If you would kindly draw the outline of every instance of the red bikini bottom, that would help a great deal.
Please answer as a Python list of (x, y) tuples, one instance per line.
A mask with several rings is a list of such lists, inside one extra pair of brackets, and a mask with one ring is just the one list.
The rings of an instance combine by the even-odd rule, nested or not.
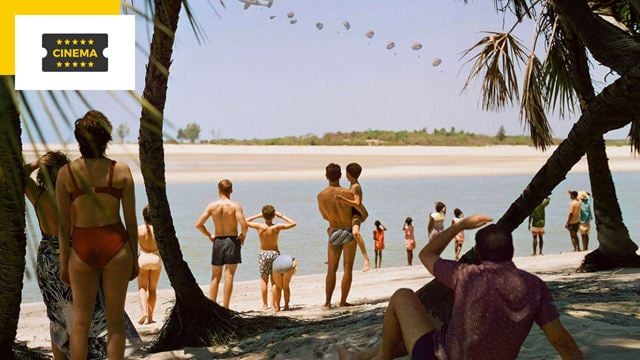
[(128, 235), (121, 221), (113, 224), (97, 227), (86, 228), (80, 227), (74, 227), (72, 234), (72, 247), (81, 260), (96, 270), (100, 270), (109, 263), (109, 262), (123, 247), (127, 243)]

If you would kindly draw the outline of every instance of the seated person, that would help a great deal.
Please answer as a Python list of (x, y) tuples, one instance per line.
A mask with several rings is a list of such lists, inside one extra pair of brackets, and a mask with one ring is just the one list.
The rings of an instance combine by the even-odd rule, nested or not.
[(550, 292), (544, 282), (535, 276), (517, 268), (512, 261), (514, 248), (511, 234), (497, 225), (490, 225), (477, 232), (475, 250), (481, 262), (478, 266), (440, 259), (440, 254), (461, 230), (477, 228), (491, 221), (489, 217), (475, 215), (464, 219), (439, 234), (421, 250), (419, 258), (427, 269), (437, 280), (454, 290), (454, 300), (451, 321), (443, 325), (427, 313), (414, 292), (409, 289), (401, 289), (395, 292), (391, 298), (383, 321), (382, 342), (378, 346), (355, 354), (342, 348), (337, 348), (340, 359), (389, 359), (410, 354), (412, 359), (516, 359), (522, 344), (528, 335), (534, 321), (540, 326), (548, 339), (563, 359), (583, 359), (582, 354), (574, 340), (561, 323)]

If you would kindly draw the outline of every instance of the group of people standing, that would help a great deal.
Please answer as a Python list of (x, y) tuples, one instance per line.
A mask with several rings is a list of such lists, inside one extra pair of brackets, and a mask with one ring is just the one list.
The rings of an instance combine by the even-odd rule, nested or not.
[[(578, 235), (580, 232), (582, 244), (582, 251), (588, 250), (590, 227), (593, 216), (591, 206), (592, 199), (590, 193), (584, 190), (578, 191), (572, 190), (568, 192), (570, 199), (569, 209), (567, 219), (564, 227), (569, 231), (571, 243), (573, 247), (573, 251), (581, 251), (580, 242)], [(545, 228), (545, 217), (546, 219), (545, 208), (550, 204), (550, 198), (546, 197), (534, 210), (529, 217), (528, 228), (532, 232), (533, 246), (533, 250), (532, 255), (543, 255), (543, 251)]]

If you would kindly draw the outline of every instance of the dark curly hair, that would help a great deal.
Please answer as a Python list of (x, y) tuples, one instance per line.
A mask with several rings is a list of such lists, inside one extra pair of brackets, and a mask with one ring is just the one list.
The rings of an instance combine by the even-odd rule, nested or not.
[(106, 116), (97, 110), (90, 110), (81, 118), (76, 120), (74, 133), (75, 137), (78, 142), (81, 155), (86, 158), (96, 158), (103, 157), (108, 143), (112, 140), (111, 132), (112, 130), (112, 125)]
[(49, 151), (43, 155), (43, 165), (38, 172), (36, 177), (37, 179), (38, 186), (44, 189), (48, 189), (50, 188), (46, 185), (51, 183), (52, 189), (55, 188), (58, 170), (70, 162), (69, 158), (63, 152), (57, 151)]

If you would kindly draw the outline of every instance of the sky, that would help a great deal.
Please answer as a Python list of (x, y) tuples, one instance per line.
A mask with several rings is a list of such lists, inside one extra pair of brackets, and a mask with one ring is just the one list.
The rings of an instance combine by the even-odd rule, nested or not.
[[(194, 121), (202, 126), (201, 138), (263, 138), (371, 129), (400, 130), (452, 128), (494, 136), (502, 125), (510, 135), (527, 133), (519, 121), (518, 106), (499, 112), (486, 112), (481, 109), (478, 81), (462, 92), (470, 66), (460, 59), (461, 53), (483, 37), (483, 31), (510, 29), (515, 18), (496, 14), (491, 1), (429, 0), (275, 0), (272, 8), (251, 6), (247, 11), (238, 0), (225, 0), (226, 10), (217, 1), (191, 0), (191, 4), (208, 40), (199, 45), (184, 12), (179, 23), (167, 98), (165, 133), (174, 137), (178, 128)], [(136, 141), (140, 109), (127, 92), (110, 93), (92, 90), (87, 97), (92, 106), (106, 114), (115, 127), (124, 122), (132, 129), (127, 141)], [(53, 111), (62, 139), (57, 136), (37, 93), (26, 92), (48, 142), (73, 141), (72, 129)], [(564, 138), (578, 116), (572, 114), (562, 120), (551, 113), (550, 118), (554, 136)], [(142, 93), (147, 56), (138, 50), (136, 58), (136, 88)], [(515, 33), (525, 45), (530, 46), (532, 23), (519, 25)], [(149, 47), (145, 20), (137, 17), (137, 42)], [(80, 117), (86, 110), (80, 101), (74, 101), (69, 109), (73, 119)], [(609, 134), (607, 138), (624, 138), (629, 130), (623, 129)], [(605, 71), (594, 67), (594, 79), (604, 81)], [(412, 42), (421, 42), (423, 47), (419, 52), (410, 49)], [(293, 11), (298, 23), (291, 25), (286, 15)], [(397, 47), (389, 51), (385, 47), (388, 41), (394, 41)], [(443, 59), (440, 67), (431, 66), (434, 58)], [(352, 29), (346, 31), (341, 24), (349, 20)], [(372, 29), (376, 35), (370, 40), (364, 34)], [(317, 21), (323, 24), (323, 30), (316, 29)], [(25, 133), (23, 141), (31, 142)]]

